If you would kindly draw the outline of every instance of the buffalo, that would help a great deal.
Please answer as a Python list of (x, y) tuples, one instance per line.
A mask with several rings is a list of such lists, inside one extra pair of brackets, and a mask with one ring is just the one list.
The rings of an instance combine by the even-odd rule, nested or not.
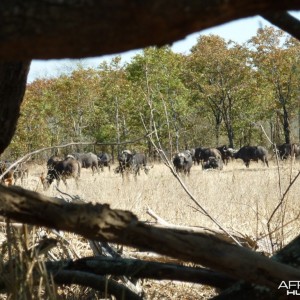
[(201, 147), (198, 147), (194, 149), (193, 160), (195, 165), (197, 163), (199, 166), (201, 159), (201, 153), (202, 149), (205, 149)]
[(116, 169), (115, 172), (117, 173), (121, 173), (122, 176), (129, 173), (130, 172), (134, 174), (135, 178), (139, 174), (140, 176), (140, 171), (142, 168), (147, 175), (150, 169), (147, 165), (147, 160), (145, 154), (141, 153), (134, 153), (129, 150), (123, 150), (119, 156), (118, 157), (119, 165)]
[(222, 170), (223, 168), (223, 160), (220, 158), (213, 157), (209, 157), (207, 161), (203, 163), (203, 169), (215, 169)]
[(71, 156), (78, 160), (81, 166), (81, 168), (87, 168), (85, 169), (91, 168), (92, 170), (93, 176), (95, 172), (95, 169), (99, 174), (98, 159), (97, 155), (91, 152), (88, 153), (72, 153)]
[(204, 148), (200, 147), (195, 149), (195, 159), (199, 166), (200, 161), (202, 164), (202, 166), (208, 161), (210, 157), (214, 157), (218, 159), (223, 159), (219, 150), (215, 148)]
[(220, 146), (216, 148), (220, 152), (222, 160), (225, 165), (227, 165), (230, 159), (233, 158), (233, 149), (231, 148), (229, 148), (225, 145), (221, 146)]
[(45, 191), (46, 190), (50, 187), (50, 186), (55, 179), (57, 181), (57, 185), (58, 187), (61, 179), (64, 183), (67, 188), (67, 183), (66, 179), (73, 178), (74, 178), (77, 186), (78, 188), (78, 182), (80, 175), (81, 170), (81, 166), (79, 162), (75, 158), (69, 157), (68, 157), (63, 160), (51, 160), (51, 164), (47, 163), (48, 169), (47, 176), (45, 177), (41, 176), (41, 180)]
[(286, 159), (291, 156), (294, 157), (298, 157), (300, 154), (300, 146), (297, 144), (285, 143), (283, 144), (276, 147), (276, 148), (278, 152), (280, 159), (282, 160)]
[(102, 172), (104, 169), (104, 167), (108, 167), (109, 172), (110, 170), (111, 162), (112, 158), (110, 154), (104, 152), (100, 152), (97, 156), (98, 162), (98, 166), (101, 170)]
[(52, 166), (56, 163), (55, 162), (63, 160), (64, 159), (58, 156), (54, 155), (50, 157), (47, 162), (47, 169), (50, 169), (54, 167)]
[(182, 173), (185, 175), (189, 175), (190, 173), (191, 168), (193, 164), (192, 155), (190, 151), (188, 150), (181, 152), (176, 154), (173, 159), (173, 164), (177, 173)]
[(269, 167), (268, 162), (268, 150), (261, 146), (244, 146), (241, 148), (235, 153), (233, 155), (235, 159), (242, 159), (248, 169), (251, 160), (254, 161), (258, 162), (258, 160), (260, 160)]

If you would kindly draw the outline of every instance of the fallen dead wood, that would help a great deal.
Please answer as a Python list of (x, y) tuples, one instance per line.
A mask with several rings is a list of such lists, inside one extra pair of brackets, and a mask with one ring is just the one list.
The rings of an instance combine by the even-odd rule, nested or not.
[[(269, 290), (262, 288), (259, 286), (239, 281), (216, 297), (214, 299), (222, 300), (257, 299), (261, 299), (265, 300), (278, 298)], [(273, 256), (269, 259), (276, 261), (292, 266), (299, 269), (300, 267), (299, 253), (300, 245), (300, 236), (299, 236), (286, 246)], [(283, 291), (286, 292), (286, 290)]]
[(123, 285), (112, 280), (107, 278), (106, 276), (97, 275), (86, 272), (78, 271), (71, 271), (61, 270), (54, 274), (54, 280), (56, 284), (67, 285), (76, 284), (81, 285), (86, 287), (90, 287), (101, 292), (106, 292), (106, 294), (114, 295), (118, 299), (125, 299), (140, 300), (144, 298), (134, 293), (129, 289)]
[[(126, 1), (112, 0), (108, 2), (91, 0), (87, 3), (83, 1), (46, 1), (32, 0), (26, 5), (22, 5), (16, 0), (2, 2), (0, 13), (2, 24), (0, 31), (1, 37), (0, 56), (2, 60), (46, 59), (57, 58), (79, 58), (103, 55), (141, 48), (152, 45), (165, 45), (186, 37), (188, 34), (237, 19), (263, 14), (270, 19), (269, 14), (284, 12), (290, 10), (296, 10), (300, 8), (300, 2), (296, 0), (292, 1), (266, 0), (262, 1), (246, 0), (242, 2), (238, 0), (198, 0), (182, 1), (178, 0)], [(290, 25), (284, 29), (299, 38), (299, 30), (290, 30)], [(281, 23), (277, 16), (271, 20), (280, 27)]]
[(224, 232), (210, 229), (205, 227), (198, 227), (190, 226), (176, 225), (168, 222), (159, 216), (152, 210), (149, 207), (146, 212), (148, 214), (155, 219), (157, 223), (165, 227), (167, 227), (173, 229), (188, 230), (195, 233), (209, 233), (223, 240), (233, 244), (237, 243), (234, 241), (237, 241), (239, 245), (255, 250), (258, 248), (257, 242), (248, 236), (230, 232), (230, 235), (228, 235)]
[(75, 261), (57, 262), (46, 262), (47, 271), (54, 274), (60, 270), (78, 271), (100, 275), (104, 275), (109, 274), (117, 276), (124, 276), (133, 278), (137, 278), (161, 280), (176, 280), (185, 282), (189, 282), (208, 285), (222, 289), (227, 288), (237, 281), (236, 280), (227, 276), (226, 275), (202, 268), (196, 268), (183, 266), (176, 264), (168, 264), (146, 261), (135, 259), (109, 258), (105, 257), (86, 257)]
[[(283, 280), (300, 280), (300, 270), (267, 258), (247, 249), (223, 241), (211, 234), (203, 234), (190, 232), (186, 230), (176, 230), (165, 228), (158, 228), (139, 222), (135, 215), (128, 211), (112, 210), (108, 205), (94, 204), (77, 204), (67, 203), (61, 199), (51, 198), (17, 187), (8, 187), (0, 186), (0, 214), (20, 222), (53, 228), (60, 230), (70, 231), (81, 235), (88, 239), (112, 242), (135, 247), (139, 249), (148, 250), (167, 255), (202, 265), (227, 275), (227, 276), (268, 287), (273, 293), (278, 293), (278, 285)], [(294, 253), (293, 259), (298, 259), (300, 251)]]

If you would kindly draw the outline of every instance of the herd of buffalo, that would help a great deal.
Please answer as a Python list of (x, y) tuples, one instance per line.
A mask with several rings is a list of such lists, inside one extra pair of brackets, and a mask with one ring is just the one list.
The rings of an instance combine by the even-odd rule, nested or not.
[[(184, 151), (176, 154), (173, 160), (174, 167), (177, 173), (182, 172), (188, 176), (193, 165), (194, 164), (201, 164), (203, 169), (217, 169), (222, 170), (224, 163), (226, 166), (230, 159), (241, 159), (245, 164), (248, 169), (251, 161), (262, 161), (264, 165), (269, 166), (268, 159), (269, 154), (267, 149), (262, 146), (244, 146), (237, 150), (228, 147), (225, 145), (214, 148), (207, 148), (199, 147)], [(273, 154), (277, 154), (278, 158), (282, 160), (286, 159), (289, 157), (296, 157), (300, 155), (300, 146), (297, 144), (284, 143), (284, 144), (277, 146)]]
[[(269, 154), (266, 148), (262, 146), (244, 146), (237, 150), (224, 146), (209, 148), (200, 147), (182, 151), (173, 156), (172, 162), (176, 172), (189, 175), (193, 165), (202, 165), (202, 169), (215, 169), (222, 170), (224, 165), (227, 165), (231, 159), (241, 159), (248, 168), (251, 161), (262, 161), (264, 165), (269, 166), (268, 160)], [(74, 178), (77, 185), (82, 168), (91, 168), (93, 175), (106, 167), (110, 170), (112, 159), (110, 154), (103, 152), (96, 154), (91, 152), (87, 153), (72, 153), (63, 158), (56, 156), (51, 156), (47, 162), (47, 173), (45, 177), (42, 173), (40, 178), (43, 185), (44, 190), (48, 189), (52, 182), (56, 180), (58, 185), (61, 179), (67, 187), (67, 178)], [(132, 173), (136, 179), (142, 169), (147, 175), (151, 167), (147, 165), (147, 160), (145, 154), (141, 153), (137, 153), (129, 150), (123, 150), (118, 156), (118, 165), (113, 171), (123, 176)], [(0, 176), (1, 182), (7, 185), (11, 185), (19, 179), (22, 181), (28, 174), (28, 169), (25, 164), (12, 165), (8, 162), (0, 162)], [(275, 147), (274, 153), (279, 159), (283, 160), (292, 157), (300, 156), (300, 146), (297, 144), (290, 144), (286, 143)]]

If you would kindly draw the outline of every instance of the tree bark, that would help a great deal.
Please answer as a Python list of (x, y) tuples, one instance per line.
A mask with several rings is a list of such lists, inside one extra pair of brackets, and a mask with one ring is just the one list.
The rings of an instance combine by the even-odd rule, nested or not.
[[(257, 299), (267, 300), (270, 299), (278, 299), (278, 295), (274, 294), (268, 289), (264, 289), (256, 285), (251, 285), (247, 283), (242, 282), (238, 282), (213, 299), (220, 300), (224, 300)], [(299, 269), (300, 267), (300, 261), (299, 257), (300, 249), (300, 236), (296, 238), (272, 257), (271, 260), (272, 260), (292, 266)], [(285, 299), (284, 295), (279, 299)]]
[[(24, 2), (16, 0), (2, 0), (0, 7), (0, 18), (1, 22), (0, 31), (1, 40), (0, 59), (12, 59), (16, 60), (25, 59), (78, 58), (96, 56), (121, 52), (153, 45), (161, 46), (185, 38), (188, 34), (237, 19), (262, 14), (269, 14), (300, 9), (300, 0), (287, 1), (275, 0), (246, 0), (242, 1), (236, 0), (191, 0), (187, 1), (177, 0), (149, 0), (141, 1), (133, 0), (129, 1), (119, 0), (100, 1), (94, 0), (84, 1), (54, 0), (50, 1), (34, 0), (28, 0)], [(293, 30), (294, 34), (300, 36), (299, 31)]]
[(86, 272), (78, 271), (71, 271), (61, 270), (53, 274), (54, 283), (62, 285), (67, 285), (76, 284), (81, 285), (85, 287), (89, 287), (99, 291), (103, 293), (107, 293), (115, 296), (117, 300), (143, 300), (143, 297), (136, 294), (129, 289), (125, 286), (120, 283), (115, 282), (115, 281), (104, 276), (97, 275)]
[(291, 143), (290, 136), (290, 129), (289, 118), (289, 114), (286, 108), (286, 105), (284, 105), (282, 106), (283, 112), (283, 128), (285, 139), (285, 143), (289, 144)]
[(30, 64), (30, 60), (26, 61), (6, 62), (0, 62), (0, 126), (1, 130), (0, 141), (0, 155), (10, 143), (16, 129), (17, 123), (20, 113), (20, 107), (25, 93), (27, 77), (29, 70)]
[(87, 257), (73, 261), (67, 261), (55, 262), (49, 261), (45, 263), (48, 272), (50, 272), (54, 274), (60, 270), (69, 271), (77, 271), (99, 275), (105, 275), (124, 276), (133, 278), (163, 280), (175, 280), (185, 282), (190, 282), (208, 285), (222, 289), (227, 288), (237, 281), (223, 274), (212, 271), (207, 269), (194, 267), (188, 267), (175, 264), (146, 261), (135, 259), (109, 258), (105, 257)]

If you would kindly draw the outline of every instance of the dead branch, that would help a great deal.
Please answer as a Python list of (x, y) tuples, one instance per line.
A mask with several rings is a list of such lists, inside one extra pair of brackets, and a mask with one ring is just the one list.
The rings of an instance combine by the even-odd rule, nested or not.
[[(185, 230), (176, 230), (165, 228), (158, 228), (139, 222), (135, 215), (128, 211), (110, 209), (108, 205), (94, 204), (77, 204), (67, 203), (60, 199), (47, 197), (31, 191), (25, 190), (19, 187), (10, 187), (0, 186), (0, 214), (20, 222), (53, 228), (59, 230), (70, 231), (81, 235), (88, 239), (112, 242), (135, 247), (139, 249), (148, 250), (200, 264), (229, 276), (268, 287), (278, 294), (277, 286), (283, 280), (300, 280), (300, 271), (292, 267), (271, 260), (247, 249), (230, 244), (210, 234), (195, 233)], [(299, 251), (293, 256), (297, 259)]]
[[(214, 224), (218, 226), (218, 228), (230, 237), (237, 245), (241, 246), (241, 243), (233, 236), (228, 232), (228, 230), (219, 223), (205, 208), (205, 207), (200, 204), (195, 197), (190, 191), (179, 175), (178, 175), (170, 161), (162, 149), (155, 121), (154, 120), (152, 102), (148, 100), (148, 106), (149, 104), (151, 118), (154, 129), (152, 133), (148, 134), (148, 138), (151, 143), (156, 151), (160, 156), (164, 162), (164, 163), (169, 169), (178, 182), (189, 197), (194, 203), (202, 214), (211, 220)], [(141, 119), (144, 127), (147, 133), (147, 128), (144, 121), (143, 117), (141, 115)], [(157, 141), (157, 145), (154, 141), (152, 137), (153, 133)]]
[(214, 230), (204, 227), (198, 227), (188, 226), (178, 225), (172, 224), (166, 221), (159, 216), (152, 210), (148, 208), (146, 212), (148, 214), (154, 218), (160, 225), (173, 229), (187, 230), (191, 232), (197, 233), (210, 233), (219, 238), (230, 243), (233, 243), (234, 241), (231, 237), (231, 236), (241, 244), (239, 245), (246, 247), (250, 249), (256, 250), (257, 248), (257, 244), (254, 240), (247, 236), (242, 236), (241, 234), (237, 235), (237, 233), (231, 233), (230, 231), (230, 236), (221, 231)]
[(112, 280), (107, 278), (106, 276), (102, 276), (93, 274), (87, 272), (79, 271), (71, 271), (61, 270), (53, 274), (54, 283), (64, 285), (78, 284), (86, 287), (90, 287), (96, 290), (101, 292), (106, 293), (113, 295), (118, 299), (125, 299), (140, 300), (144, 298), (134, 293), (123, 285)]
[(159, 280), (174, 280), (208, 285), (223, 289), (233, 284), (235, 280), (225, 275), (207, 269), (201, 268), (188, 267), (176, 264), (169, 264), (132, 259), (119, 259), (103, 257), (87, 257), (76, 261), (60, 262), (46, 262), (47, 271), (54, 273), (60, 270), (78, 271), (100, 275), (104, 275), (108, 274), (118, 276), (123, 276), (135, 278), (145, 278)]
[[(256, 285), (250, 285), (246, 283), (242, 282), (238, 282), (213, 299), (223, 300), (240, 299), (262, 299), (266, 300), (270, 299), (274, 299), (274, 294), (267, 289), (263, 289)], [(271, 261), (272, 260), (292, 266), (299, 269), (300, 267), (300, 260), (298, 259), (298, 255), (300, 247), (300, 236), (299, 236), (296, 238), (286, 246), (278, 252), (278, 253), (271, 257)]]
[[(0, 18), (2, 26), (0, 30), (1, 40), (0, 56), (2, 60), (66, 58), (75, 58), (105, 55), (153, 45), (162, 46), (183, 38), (192, 33), (233, 20), (261, 14), (300, 9), (300, 1), (296, 0), (292, 1), (266, 0), (262, 1), (245, 0), (242, 2), (238, 0), (196, 0), (184, 1), (176, 0), (128, 1), (112, 0), (108, 2), (104, 1), (69, 1), (63, 0), (45, 1), (33, 0), (27, 1), (25, 5), (15, 0), (1, 2)], [(298, 37), (299, 32), (291, 31)]]

